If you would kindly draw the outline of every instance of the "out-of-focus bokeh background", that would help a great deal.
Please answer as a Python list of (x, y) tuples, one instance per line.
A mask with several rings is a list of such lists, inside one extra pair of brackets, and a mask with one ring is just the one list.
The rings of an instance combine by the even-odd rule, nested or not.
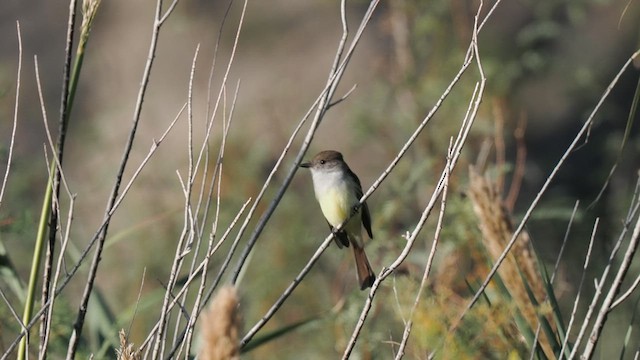
[[(504, 197), (517, 177), (513, 215), (517, 222), (620, 68), (640, 44), (640, 3), (623, 0), (542, 1), (502, 1), (479, 37), (480, 55), (488, 82), (480, 112), (451, 183), (447, 218), (432, 276), (418, 311), (409, 356), (422, 359), (434, 346), (471, 294), (469, 289), (486, 275), (478, 227), (466, 195), (468, 165), (475, 163), (484, 144), (491, 143), (487, 167), (493, 177), (504, 178)], [(471, 36), (478, 1), (438, 1), (398, 0), (381, 3), (345, 73), (338, 96), (357, 86), (347, 99), (328, 112), (306, 157), (326, 148), (340, 150), (367, 189), (433, 106), (460, 67)], [(323, 88), (342, 32), (338, 1), (249, 1), (227, 85), (227, 108), (220, 109), (213, 127), (210, 156), (217, 157), (223, 111), (228, 112), (237, 85), (238, 93), (225, 153), (220, 226), (225, 229), (243, 202), (257, 194), (289, 136)], [(97, 230), (131, 124), (135, 102), (148, 51), (155, 4), (149, 1), (109, 1), (102, 2), (92, 31), (70, 124), (64, 169), (76, 202), (71, 238), (75, 249), (82, 249)], [(572, 154), (526, 226), (542, 262), (552, 270), (576, 199), (581, 203), (555, 285), (564, 315), (569, 316), (594, 220), (600, 218), (584, 298), (592, 298), (594, 277), (601, 272), (630, 204), (638, 173), (640, 141), (635, 123), (623, 150), (619, 153), (640, 73), (637, 60), (606, 100), (584, 145)], [(22, 278), (27, 279), (48, 170), (44, 154), (45, 134), (35, 81), (33, 57), (37, 56), (50, 127), (56, 133), (68, 8), (64, 2), (2, 1), (0, 7), (0, 169), (4, 175), (13, 118), (18, 51), (15, 21), (20, 21), (24, 49), (19, 114), (11, 172), (0, 211), (0, 239)], [(183, 224), (184, 197), (177, 172), (184, 176), (188, 167), (187, 122), (184, 114), (142, 173), (113, 219), (96, 285), (119, 323), (113, 327), (129, 329), (132, 343), (140, 344), (157, 318), (157, 310)], [(243, 3), (234, 2), (222, 28), (227, 1), (182, 1), (163, 27), (127, 179), (186, 102), (192, 60), (199, 45), (193, 88), (194, 143), (204, 139), (209, 87), (215, 100), (231, 51)], [(389, 178), (369, 199), (375, 239), (366, 246), (375, 271), (389, 264), (405, 245), (404, 233), (413, 229), (443, 167), (448, 143), (463, 119), (478, 73), (472, 68)], [(334, 358), (343, 352), (366, 294), (357, 290), (352, 254), (331, 247), (267, 326), (272, 330), (309, 317), (318, 320), (248, 353), (247, 358)], [(240, 283), (241, 313), (246, 329), (259, 319), (305, 263), (328, 232), (313, 195), (310, 175), (300, 170), (260, 238)], [(359, 358), (389, 358), (402, 335), (403, 319), (413, 300), (433, 236), (434, 216), (394, 280), (385, 282), (357, 348)], [(511, 343), (483, 328), (501, 327), (499, 318), (497, 324), (480, 320), (466, 328), (444, 358), (501, 358), (515, 351)], [(61, 349), (65, 349), (79, 294), (86, 279), (86, 268), (65, 291), (53, 341)], [(603, 357), (618, 353), (637, 295), (612, 313), (599, 349)], [(346, 6), (352, 33), (369, 3), (355, 0)], [(262, 214), (285, 175), (280, 170), (257, 213)], [(6, 308), (1, 305), (2, 329), (19, 329)], [(594, 202), (616, 160), (619, 164), (602, 196)], [(145, 272), (141, 295), (147, 299), (131, 317)], [(521, 175), (516, 175), (518, 147), (525, 155)], [(5, 347), (13, 338), (13, 332), (0, 331), (0, 343)], [(97, 351), (96, 339), (88, 339), (83, 348), (87, 353)], [(210, 87), (209, 82), (218, 36), (220, 40)], [(293, 155), (285, 157), (285, 170), (292, 165)], [(223, 259), (214, 258), (214, 274)], [(293, 141), (296, 152), (303, 138)], [(492, 2), (483, 4), (485, 16)], [(586, 312), (586, 301), (577, 310)]]

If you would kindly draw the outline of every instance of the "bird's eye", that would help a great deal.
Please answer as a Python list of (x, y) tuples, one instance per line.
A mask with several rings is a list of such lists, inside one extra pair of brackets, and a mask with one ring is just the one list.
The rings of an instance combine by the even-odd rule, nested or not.
[(320, 164), (325, 164), (325, 160), (320, 160), (320, 162), (319, 160)]

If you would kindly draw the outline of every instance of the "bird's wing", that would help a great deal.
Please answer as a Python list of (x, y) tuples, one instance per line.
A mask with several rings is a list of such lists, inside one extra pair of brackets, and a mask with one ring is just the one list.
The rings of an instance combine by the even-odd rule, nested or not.
[[(370, 212), (368, 206), (366, 202), (364, 202), (361, 207), (362, 211), (361, 214), (362, 222), (370, 238), (373, 239), (371, 227), (371, 217)], [(357, 185), (356, 190), (356, 195), (359, 201), (363, 194), (362, 187), (359, 178), (349, 168), (348, 170), (355, 180)]]

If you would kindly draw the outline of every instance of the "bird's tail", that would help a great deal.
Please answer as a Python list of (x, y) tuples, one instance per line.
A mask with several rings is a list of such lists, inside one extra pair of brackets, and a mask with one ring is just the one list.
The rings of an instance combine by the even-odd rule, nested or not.
[(364, 249), (361, 245), (354, 242), (352, 244), (355, 260), (358, 278), (360, 285), (361, 291), (372, 286), (376, 278), (376, 277), (370, 265)]

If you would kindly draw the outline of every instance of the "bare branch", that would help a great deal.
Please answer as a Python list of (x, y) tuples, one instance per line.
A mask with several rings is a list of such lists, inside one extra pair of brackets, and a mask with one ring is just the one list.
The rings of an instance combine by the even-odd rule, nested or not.
[[(239, 83), (233, 98), (229, 115), (224, 110), (223, 127), (223, 134), (220, 147), (216, 171), (218, 175), (218, 188), (216, 197), (217, 207), (213, 227), (209, 241), (208, 248), (203, 264), (201, 280), (197, 290), (197, 295), (193, 305), (192, 314), (186, 327), (176, 338), (173, 349), (169, 352), (168, 357), (173, 358), (179, 356), (180, 352), (176, 353), (178, 346), (186, 348), (186, 353), (190, 353), (190, 349), (193, 336), (194, 327), (205, 304), (211, 296), (215, 287), (214, 285), (205, 296), (204, 292), (206, 285), (208, 270), (210, 259), (214, 252), (214, 245), (213, 240), (219, 218), (222, 165), (222, 161), (227, 138), (238, 96)], [(194, 273), (195, 261), (194, 256), (194, 266), (189, 273)], [(226, 96), (223, 104), (226, 104)], [(186, 291), (183, 296), (186, 296)]]
[(16, 22), (16, 26), (18, 42), (18, 64), (16, 84), (16, 93), (14, 111), (14, 116), (9, 148), (6, 168), (2, 183), (0, 187), (0, 208), (2, 204), (3, 197), (11, 166), (15, 141), (15, 137), (17, 126), (19, 103), (20, 88), (21, 82), (22, 58), (23, 51), (22, 48), (22, 40), (19, 20)]
[[(569, 323), (567, 327), (566, 334), (560, 351), (560, 355), (564, 353), (567, 346), (570, 332), (574, 321), (578, 306), (580, 298), (580, 294), (584, 283), (584, 279), (586, 278), (587, 270), (591, 257), (591, 253), (597, 230), (599, 222), (599, 218), (596, 218), (593, 228), (589, 243), (588, 249), (586, 254), (580, 281), (576, 292), (577, 294), (574, 303)], [(574, 350), (578, 346), (580, 339), (576, 339)]]
[(590, 335), (587, 341), (586, 347), (581, 356), (582, 359), (591, 359), (594, 350), (600, 338), (600, 334), (611, 310), (611, 306), (620, 289), (628, 271), (634, 256), (640, 243), (640, 218), (638, 218), (625, 254), (621, 263), (618, 268), (618, 271), (615, 277), (607, 295), (604, 299)]
[[(166, 320), (169, 314), (167, 307), (172, 295), (173, 289), (182, 265), (184, 257), (191, 249), (192, 242), (195, 235), (195, 228), (191, 204), (191, 194), (194, 176), (193, 170), (194, 166), (193, 149), (193, 114), (192, 110), (193, 106), (193, 80), (199, 48), (199, 44), (196, 48), (192, 63), (188, 90), (187, 113), (188, 134), (187, 143), (188, 172), (186, 182), (181, 181), (183, 191), (185, 200), (183, 226), (182, 232), (178, 240), (168, 282), (166, 288), (163, 304), (160, 310), (160, 327), (158, 331), (154, 348), (154, 358), (157, 358), (157, 354), (163, 357), (165, 342), (165, 332)], [(176, 322), (176, 328), (180, 323), (180, 317)], [(181, 307), (184, 307), (184, 297), (182, 298)], [(184, 296), (188, 295), (185, 291)]]

